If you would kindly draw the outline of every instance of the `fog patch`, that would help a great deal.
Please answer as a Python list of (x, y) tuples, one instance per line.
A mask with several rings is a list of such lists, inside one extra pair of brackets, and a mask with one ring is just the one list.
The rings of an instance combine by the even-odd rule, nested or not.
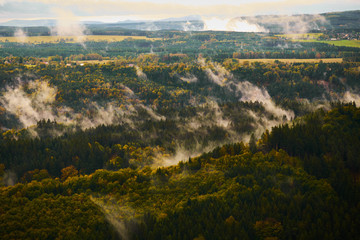
[[(125, 216), (129, 217), (134, 215), (134, 211), (129, 207), (117, 205), (115, 199), (111, 199), (105, 204), (103, 200), (102, 199), (91, 196), (90, 195), (90, 200), (95, 204), (100, 207), (100, 208), (104, 214), (106, 219), (114, 228), (118, 234), (121, 238), (121, 239), (125, 240), (129, 239), (129, 233), (127, 229), (123, 220), (124, 215)], [(113, 205), (109, 203), (114, 202)]]
[[(178, 140), (175, 141), (175, 151), (171, 154), (167, 154), (159, 155), (154, 158), (154, 167), (175, 165), (182, 161), (186, 161), (190, 157), (195, 157), (201, 155), (202, 153), (210, 151), (215, 148), (224, 144), (238, 142), (246, 138), (246, 134), (236, 132), (232, 124), (232, 119), (226, 117), (221, 108), (215, 100), (208, 99), (207, 102), (199, 106), (194, 117), (189, 117), (178, 122), (177, 127), (179, 134), (178, 136), (181, 138), (190, 134), (193, 138), (189, 147), (188, 139)], [(213, 139), (209, 138), (212, 132), (217, 129), (224, 133), (225, 131), (225, 139)]]
[(198, 81), (198, 78), (194, 75), (187, 73), (185, 76), (181, 77), (179, 77), (181, 81), (183, 81), (189, 83), (194, 83)]
[[(66, 106), (57, 106), (56, 103), (57, 88), (44, 81), (35, 80), (37, 81), (20, 82), (13, 87), (6, 87), (0, 97), (0, 104), (5, 108), (6, 112), (12, 114), (19, 120), (21, 127), (26, 128), (30, 131), (29, 127), (34, 126), (40, 121), (45, 119), (70, 126), (71, 125), (79, 127), (84, 130), (85, 129), (95, 127), (102, 125), (121, 124), (126, 123), (133, 127), (133, 121), (131, 117), (138, 116), (140, 110), (145, 112), (152, 119), (158, 121), (165, 120), (165, 117), (158, 114), (151, 108), (141, 103), (131, 89), (122, 85), (126, 99), (132, 99), (133, 104), (129, 103), (122, 104), (121, 102), (111, 102), (101, 105), (95, 102), (91, 102), (78, 112), (71, 108)], [(35, 138), (37, 135), (35, 131), (32, 134)], [(56, 133), (56, 135), (61, 135), (61, 133)]]
[(250, 23), (246, 20), (241, 18), (222, 18), (214, 17), (212, 18), (203, 18), (204, 26), (204, 30), (207, 31), (223, 31), (244, 32), (267, 32), (267, 30), (259, 25), (255, 23)]
[(100, 106), (96, 103), (92, 103), (89, 109), (93, 109), (93, 113), (89, 116), (81, 119), (80, 124), (83, 129), (85, 129), (98, 126), (99, 125), (110, 125), (114, 123), (116, 119), (119, 119), (119, 117), (124, 115), (122, 111), (119, 109), (115, 109), (115, 107), (110, 103), (109, 103), (104, 107)]
[(2, 178), (2, 179), (4, 186), (14, 186), (17, 182), (17, 178), (16, 173), (10, 170), (6, 170)]
[[(35, 124), (39, 121), (43, 119), (49, 119), (53, 121), (57, 118), (64, 118), (59, 116), (55, 116), (51, 105), (55, 100), (57, 89), (52, 87), (47, 82), (35, 81), (27, 84), (20, 84), (13, 88), (7, 87), (4, 93), (0, 98), (0, 102), (4, 107), (7, 111), (17, 116), (23, 127), (27, 127)], [(25, 92), (25, 85), (27, 89), (30, 93)], [(64, 121), (65, 119), (61, 119)]]
[(18, 41), (22, 43), (25, 43), (27, 39), (27, 34), (22, 30), (24, 29), (19, 28), (14, 32), (14, 36), (17, 40)]
[(121, 86), (125, 91), (127, 97), (130, 98), (136, 98), (136, 96), (134, 92), (129, 88), (126, 86), (122, 84), (121, 85)]
[(206, 63), (204, 58), (198, 58), (198, 63), (203, 67), (206, 74), (209, 79), (214, 83), (220, 86), (225, 86), (225, 82), (230, 78), (232, 78), (232, 74), (225, 69), (224, 67), (217, 63), (211, 63), (213, 62)]
[(151, 108), (146, 106), (142, 104), (139, 104), (138, 106), (144, 109), (148, 114), (148, 115), (152, 117), (152, 119), (159, 121), (162, 120), (166, 120), (166, 117), (163, 116), (158, 114), (151, 109)]
[(215, 147), (220, 146), (220, 144), (212, 145), (205, 147), (199, 144), (198, 143), (196, 148), (192, 150), (189, 150), (181, 146), (177, 146), (175, 153), (171, 155), (155, 156), (154, 161), (153, 167), (167, 167), (175, 165), (182, 161), (186, 161), (190, 158), (193, 158), (199, 156), (205, 152), (208, 152), (214, 149)]
[(242, 81), (244, 82), (239, 82), (235, 84), (237, 91), (241, 92), (242, 98), (241, 96), (240, 101), (247, 102), (254, 102), (256, 101), (262, 103), (268, 112), (273, 114), (277, 117), (282, 118), (285, 116), (287, 120), (294, 118), (294, 113), (291, 111), (282, 109), (275, 104), (268, 93), (265, 89), (261, 89), (258, 87), (247, 81)]
[(74, 36), (76, 41), (80, 43), (85, 47), (84, 43), (85, 39), (85, 35), (87, 30), (85, 26), (81, 24), (80, 19), (71, 12), (72, 11), (57, 8), (52, 10), (55, 13), (57, 22), (56, 26), (51, 28), (51, 35), (54, 36)]
[(147, 76), (146, 75), (139, 66), (136, 65), (135, 67), (137, 76), (142, 79), (147, 79)]
[(188, 32), (195, 31), (199, 31), (199, 27), (195, 24), (193, 24), (189, 21), (185, 22), (187, 23), (182, 24), (183, 31)]
[(250, 23), (259, 25), (274, 32), (293, 33), (306, 33), (312, 30), (321, 30), (321, 28), (325, 26), (329, 26), (330, 24), (323, 15), (315, 14), (309, 15), (303, 14), (305, 15), (270, 15), (251, 17), (244, 17), (241, 19), (246, 19)]
[[(221, 87), (225, 88), (239, 98), (239, 101), (244, 102), (256, 102), (261, 103), (265, 110), (265, 114), (258, 115), (253, 111), (248, 111), (248, 115), (255, 121), (256, 125), (254, 126), (257, 130), (256, 131), (256, 136), (259, 138), (263, 131), (281, 123), (283, 123), (292, 119), (296, 116), (293, 111), (283, 109), (275, 104), (271, 97), (265, 88), (261, 88), (247, 81), (242, 81), (235, 78), (231, 73), (218, 63), (206, 62), (204, 58), (199, 58), (198, 63), (203, 67), (206, 74), (209, 80)], [(247, 135), (246, 138), (250, 138)]]
[(340, 100), (344, 102), (355, 102), (356, 106), (360, 107), (360, 95), (355, 93), (352, 91), (346, 91)]

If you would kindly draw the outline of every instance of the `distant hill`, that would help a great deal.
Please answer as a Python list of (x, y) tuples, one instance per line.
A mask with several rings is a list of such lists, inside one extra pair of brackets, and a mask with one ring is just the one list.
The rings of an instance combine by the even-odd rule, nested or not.
[[(21, 27), (49, 27), (54, 26), (57, 24), (57, 20), (55, 19), (43, 19), (41, 20), (13, 20), (2, 23), (0, 23), (0, 26)], [(87, 25), (93, 25), (100, 24), (104, 24), (103, 22), (99, 21), (83, 21), (82, 24)]]
[[(315, 14), (291, 15), (290, 16), (284, 15), (265, 15), (250, 17), (241, 17), (233, 19), (243, 22), (244, 21), (250, 24), (258, 25), (270, 32), (289, 33), (320, 32), (318, 31), (335, 30), (339, 31), (346, 30), (360, 30), (360, 11), (345, 11), (347, 12)], [(103, 24), (97, 25), (107, 28), (110, 26), (112, 28), (116, 27), (124, 29), (130, 29), (148, 31), (168, 30), (189, 31), (203, 31), (206, 25), (200, 16), (194, 15), (196, 16), (188, 16), (181, 18), (171, 18), (155, 21), (125, 21), (114, 24)]]
[[(334, 12), (329, 13), (317, 14), (287, 15), (268, 15), (250, 16), (234, 18), (233, 20), (257, 25), (270, 32), (283, 33), (295, 33), (314, 32), (330, 30), (340, 31), (347, 30), (360, 30), (360, 10), (356, 11)], [(169, 18), (155, 21), (131, 20), (122, 21), (115, 23), (105, 23), (97, 21), (85, 21), (81, 24), (87, 25), (90, 30), (94, 29), (98, 30), (102, 28), (115, 30), (124, 29), (147, 31), (172, 30), (183, 31), (202, 31), (205, 27), (205, 23), (199, 15), (192, 15), (178, 18)], [(0, 23), (0, 26), (25, 27), (32, 27), (36, 26), (41, 27), (47, 27), (56, 25), (56, 20), (52, 19), (45, 19), (43, 20), (14, 20), (3, 23)]]
[(360, 28), (360, 10), (356, 10), (358, 11), (335, 12), (329, 13), (320, 14), (323, 16), (329, 21), (333, 29), (344, 29), (359, 30)]
[(202, 19), (202, 17), (198, 15), (191, 15), (187, 16), (178, 18), (170, 18), (159, 20), (160, 21), (170, 22), (179, 21), (201, 21)]
[(271, 32), (299, 33), (329, 30), (335, 30), (339, 31), (346, 30), (360, 30), (360, 11), (347, 11), (345, 12), (338, 12), (318, 14), (287, 15), (267, 15), (251, 17), (241, 17), (237, 19), (244, 20), (252, 24), (256, 24), (266, 29)]
[(41, 20), (12, 20), (7, 22), (1, 23), (0, 24), (2, 26), (9, 26), (21, 27), (25, 27), (44, 26), (55, 26), (56, 24), (56, 20), (54, 19), (45, 19)]
[(167, 21), (162, 20), (158, 21), (154, 21), (134, 22), (119, 22), (115, 24), (106, 24), (100, 25), (106, 28), (109, 27), (113, 28), (116, 27), (126, 29), (138, 30), (149, 31), (170, 30), (185, 31), (200, 31), (204, 29), (204, 25), (203, 21), (199, 20), (183, 21)]

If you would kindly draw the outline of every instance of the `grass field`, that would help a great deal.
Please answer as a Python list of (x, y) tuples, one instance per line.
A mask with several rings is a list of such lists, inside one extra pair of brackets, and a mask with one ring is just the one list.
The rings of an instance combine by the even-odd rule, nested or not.
[(344, 40), (328, 41), (310, 40), (296, 40), (294, 41), (303, 42), (313, 42), (324, 43), (336, 46), (354, 47), (360, 48), (360, 40)]
[[(244, 63), (246, 62), (251, 63), (258, 62), (269, 63), (273, 63), (277, 60), (281, 62), (292, 63), (311, 63), (323, 61), (325, 63), (340, 63), (342, 62), (342, 58), (326, 58), (324, 59), (238, 59), (239, 63), (245, 64)], [(85, 60), (83, 61), (72, 61), (77, 63), (78, 64), (105, 64), (110, 62), (114, 62), (114, 60), (101, 60), (103, 61), (95, 60)]]
[(281, 37), (289, 39), (293, 41), (300, 42), (313, 42), (324, 43), (336, 46), (355, 47), (360, 48), (360, 40), (337, 40), (333, 41), (327, 40), (318, 40), (318, 38), (324, 33), (306, 33), (302, 34), (288, 34), (276, 35), (277, 37)]
[(319, 39), (317, 38), (324, 34), (322, 33), (303, 33), (299, 34), (287, 34), (275, 35), (278, 37), (282, 37), (290, 39)]
[(102, 61), (98, 60), (85, 60), (81, 61), (72, 61), (78, 64), (105, 64), (110, 62), (114, 62), (114, 60), (100, 60)]
[(45, 43), (57, 43), (62, 41), (70, 43), (86, 41), (106, 41), (111, 42), (122, 41), (126, 39), (129, 40), (149, 40), (153, 41), (158, 40), (162, 40), (159, 38), (148, 38), (145, 36), (126, 36), (106, 35), (88, 35), (84, 36), (80, 36), (82, 37), (76, 36), (33, 36), (24, 38), (10, 37), (0, 37), (0, 42), (19, 42), (36, 44)]
[(310, 63), (319, 62), (321, 61), (325, 63), (340, 63), (342, 62), (342, 58), (326, 58), (322, 59), (238, 59), (239, 63), (243, 63), (247, 62), (251, 63), (256, 62), (273, 63), (277, 60), (281, 62), (290, 63)]

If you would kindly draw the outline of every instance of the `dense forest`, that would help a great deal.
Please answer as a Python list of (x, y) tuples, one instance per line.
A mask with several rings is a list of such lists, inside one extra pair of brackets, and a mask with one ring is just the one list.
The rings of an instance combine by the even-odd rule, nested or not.
[[(188, 159), (170, 167), (150, 168), (124, 168), (115, 171), (102, 169), (87, 175), (82, 174), (72, 165), (61, 170), (61, 176), (53, 179), (46, 169), (30, 171), (24, 175), (22, 182), (10, 187), (3, 188), (1, 192), (1, 234), (6, 238), (18, 237), (31, 238), (40, 234), (45, 238), (64, 238), (101, 236), (105, 239), (112, 239), (118, 237), (136, 239), (195, 239), (236, 239), (264, 239), (268, 238), (281, 239), (353, 239), (359, 237), (359, 184), (359, 159), (349, 156), (357, 156), (359, 137), (359, 123), (360, 109), (351, 104), (337, 106), (329, 112), (319, 111), (303, 117), (296, 125), (291, 126), (285, 125), (275, 128), (269, 133), (265, 133), (257, 143), (251, 141), (248, 146), (241, 143), (225, 145), (198, 157)], [(36, 219), (36, 224), (31, 224), (31, 229), (26, 226)], [(310, 147), (302, 144), (303, 138), (308, 143)], [(339, 131), (338, 124), (347, 131)], [(319, 138), (326, 141), (317, 145)], [(352, 138), (342, 138), (350, 133)], [(320, 134), (308, 134), (318, 130)], [(344, 160), (343, 154), (348, 155), (348, 159)], [(341, 139), (350, 139), (342, 143)], [(2, 177), (6, 177), (2, 168)], [(22, 219), (20, 227), (18, 219)], [(299, 148), (299, 152), (292, 150)], [(74, 221), (78, 227), (74, 228)]]
[[(131, 37), (126, 38), (122, 41), (113, 42), (105, 40), (99, 41), (71, 42), (67, 41), (70, 37), (65, 37), (56, 43), (51, 43), (42, 41), (40, 36), (38, 42), (13, 42), (5, 41), (1, 42), (0, 57), (14, 56), (23, 57), (43, 57), (58, 56), (58, 60), (74, 59), (75, 55), (99, 54), (104, 58), (121, 58), (136, 57), (142, 54), (146, 54), (155, 53), (164, 63), (183, 61), (187, 61), (196, 57), (201, 54), (205, 57), (209, 57), (215, 61), (223, 61), (228, 58), (251, 59), (265, 58), (280, 59), (288, 59), (337, 58), (350, 57), (359, 53), (359, 48), (348, 46), (338, 46), (320, 42), (290, 41), (285, 39), (280, 35), (269, 33), (253, 33), (227, 32), (223, 33), (208, 31), (191, 33), (174, 31), (175, 32), (156, 32), (146, 35), (147, 39), (131, 39)], [(331, 35), (333, 32), (328, 32), (324, 36)]]
[[(88, 174), (103, 167), (113, 168), (109, 162), (114, 154), (120, 154), (119, 165), (137, 167), (152, 163), (161, 155), (175, 155), (180, 152), (185, 158), (225, 143), (249, 140), (253, 132), (258, 139), (264, 130), (276, 125), (304, 115), (319, 107), (332, 108), (331, 101), (359, 101), (355, 94), (359, 81), (359, 73), (356, 63), (297, 63), (291, 64), (276, 62), (272, 64), (254, 63), (239, 63), (234, 59), (228, 59), (221, 64), (201, 59), (187, 63), (176, 63), (165, 65), (156, 61), (156, 56), (141, 56), (135, 59), (104, 64), (66, 65), (55, 62), (47, 65), (35, 62), (30, 66), (23, 62), (39, 60), (24, 58), (10, 58), (12, 62), (0, 65), (1, 85), (5, 90), (0, 100), (2, 104), (1, 123), (4, 132), (0, 138), (0, 155), (3, 163), (20, 177), (34, 169), (47, 169), (52, 176), (60, 176), (60, 170), (71, 164), (81, 171)], [(133, 155), (141, 155), (145, 151), (147, 156), (141, 162), (132, 160)], [(148, 58), (152, 58), (155, 62), (143, 61)], [(268, 92), (261, 86), (266, 86)]]

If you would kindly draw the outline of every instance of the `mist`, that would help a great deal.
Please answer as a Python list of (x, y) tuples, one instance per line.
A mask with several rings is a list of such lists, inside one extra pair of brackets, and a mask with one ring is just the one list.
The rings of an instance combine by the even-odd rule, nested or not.
[[(129, 234), (127, 229), (126, 228), (123, 220), (121, 220), (121, 215), (126, 215), (127, 217), (132, 216), (134, 215), (133, 210), (129, 211), (129, 207), (125, 207), (121, 208), (118, 204), (111, 204), (108, 203), (112, 201), (107, 201), (107, 204), (104, 203), (101, 198), (97, 198), (93, 196), (90, 196), (90, 200), (98, 206), (99, 206), (102, 211), (104, 214), (106, 219), (114, 228), (118, 234), (121, 238), (121, 239), (125, 240), (129, 239)], [(116, 200), (112, 200), (114, 201), (116, 202)]]
[[(70, 11), (58, 8), (57, 9), (53, 9), (54, 14), (55, 12), (57, 22), (56, 26), (50, 29), (51, 31), (51, 35), (56, 36), (74, 36), (76, 41), (83, 44), (87, 30), (85, 26), (81, 24), (80, 19), (76, 16)], [(85, 47), (85, 45), (82, 46)]]
[(180, 80), (188, 83), (194, 83), (198, 81), (198, 78), (194, 75), (187, 73), (185, 76), (179, 77)]
[[(7, 111), (15, 115), (19, 120), (23, 127), (27, 127), (35, 124), (42, 119), (46, 119), (55, 120), (56, 116), (55, 116), (51, 105), (55, 100), (57, 89), (49, 86), (47, 82), (34, 81), (36, 82), (30, 82), (26, 85), (20, 82), (20, 84), (13, 88), (7, 87), (4, 93), (0, 98), (0, 102), (4, 107)], [(25, 85), (32, 93), (29, 94), (25, 92)], [(59, 119), (63, 117), (58, 116)], [(67, 119), (61, 119), (64, 121)]]
[(210, 80), (214, 83), (222, 87), (226, 88), (230, 91), (234, 92), (236, 96), (240, 96), (239, 101), (246, 102), (259, 102), (263, 104), (267, 111), (279, 117), (285, 116), (289, 120), (294, 117), (294, 112), (285, 110), (277, 106), (272, 100), (269, 94), (265, 88), (260, 88), (247, 81), (236, 79), (234, 77), (231, 73), (218, 63), (214, 63), (210, 62), (206, 63), (204, 59), (199, 59), (198, 61), (201, 66), (205, 68), (205, 72)]
[[(264, 130), (295, 117), (292, 112), (278, 107), (272, 100), (266, 89), (255, 86), (249, 82), (236, 79), (231, 73), (219, 64), (207, 61), (200, 57), (197, 62), (202, 68), (211, 84), (218, 85), (236, 96), (239, 102), (259, 102), (265, 109), (265, 113), (245, 110), (235, 119), (230, 114), (225, 115), (222, 108), (218, 103), (219, 99), (208, 96), (205, 103), (193, 102), (197, 110), (194, 116), (182, 120), (173, 115), (171, 119), (176, 120), (177, 128), (182, 140), (174, 140), (175, 149), (170, 156), (161, 156), (153, 161), (159, 165), (171, 165), (203, 153), (223, 144), (249, 140), (251, 133), (238, 132), (234, 127), (234, 123), (238, 121), (248, 121), (252, 118), (252, 126), (256, 131), (256, 137), (260, 137)], [(101, 104), (91, 101), (81, 109), (76, 111), (68, 106), (57, 107), (56, 100), (58, 90), (55, 86), (51, 86), (47, 81), (38, 81), (20, 82), (15, 86), (5, 88), (0, 98), (0, 102), (7, 112), (15, 116), (23, 127), (31, 129), (40, 120), (47, 119), (70, 126), (77, 126), (83, 129), (93, 128), (100, 125), (125, 124), (137, 132), (138, 123), (133, 119), (138, 119), (141, 113), (142, 118), (140, 122), (145, 120), (160, 121), (165, 121), (166, 117), (159, 114), (150, 106), (146, 106), (142, 102), (130, 88), (124, 85), (120, 85), (123, 89), (125, 102), (109, 102)], [(181, 80), (192, 84), (198, 81), (196, 76), (186, 73), (183, 77), (178, 76)], [(135, 66), (138, 78), (148, 79), (140, 67)], [(155, 139), (157, 136), (156, 129), (148, 135), (142, 137)], [(205, 138), (219, 132), (221, 137), (213, 140)], [(191, 142), (186, 138), (187, 134), (192, 134)], [(57, 132), (53, 135), (60, 136), (62, 132)], [(37, 135), (34, 129), (33, 137)]]
[(6, 170), (2, 178), (2, 181), (5, 186), (14, 186), (17, 182), (17, 178), (16, 173), (10, 170)]
[(18, 41), (22, 43), (25, 43), (27, 39), (27, 34), (22, 30), (24, 29), (19, 28), (14, 32), (14, 36), (17, 40)]
[[(258, 116), (253, 112), (250, 111), (249, 114), (258, 124), (257, 128), (264, 130), (268, 129), (285, 121), (289, 121), (295, 117), (293, 111), (283, 109), (275, 104), (271, 97), (265, 88), (261, 88), (245, 80), (240, 80), (235, 78), (231, 73), (218, 63), (214, 63), (210, 62), (206, 63), (204, 59), (199, 59), (198, 61), (201, 66), (205, 68), (204, 70), (208, 77), (210, 81), (234, 93), (238, 97), (240, 102), (258, 102), (262, 104), (265, 109), (267, 113), (271, 114), (270, 118), (264, 118), (264, 116)], [(259, 132), (256, 136), (260, 137), (262, 133)]]
[(147, 76), (146, 75), (139, 66), (135, 65), (136, 73), (139, 78), (143, 79), (147, 79)]
[[(187, 146), (186, 141), (176, 141), (175, 153), (168, 155), (159, 155), (154, 158), (154, 166), (169, 166), (178, 164), (181, 161), (187, 161), (189, 157), (196, 157), (217, 147), (227, 143), (239, 142), (246, 138), (246, 134), (236, 132), (232, 125), (232, 119), (224, 116), (224, 114), (216, 101), (207, 98), (207, 102), (199, 106), (195, 116), (184, 120), (178, 124), (179, 133), (194, 133), (195, 139), (195, 143), (192, 144), (191, 147)], [(203, 137), (207, 138), (210, 130), (215, 128), (223, 129), (226, 133), (226, 139), (219, 141), (208, 140), (204, 141)]]
[(150, 118), (156, 121), (165, 120), (165, 117), (158, 114), (151, 108), (141, 103), (131, 89), (123, 85), (126, 99), (135, 99), (134, 104), (128, 104), (123, 105), (117, 102), (110, 102), (106, 103), (102, 106), (95, 102), (90, 102), (85, 108), (78, 112), (67, 106), (56, 106), (56, 96), (58, 91), (55, 86), (51, 86), (48, 82), (38, 80), (36, 81), (30, 81), (25, 83), (21, 81), (16, 85), (12, 87), (6, 87), (0, 97), (0, 104), (5, 108), (7, 113), (14, 115), (19, 121), (22, 128), (28, 128), (35, 125), (41, 120), (49, 120), (68, 125), (74, 125), (78, 126), (82, 129), (86, 129), (102, 125), (121, 124), (126, 123), (132, 126), (133, 122), (132, 117), (138, 115), (138, 111), (145, 111)]
[(183, 29), (183, 31), (187, 31), (185, 32), (192, 31), (199, 31), (199, 27), (197, 25), (193, 24), (189, 21), (188, 21), (182, 25)]
[(250, 24), (257, 24), (269, 30), (273, 28), (275, 32), (281, 32), (290, 34), (293, 33), (306, 33), (312, 30), (320, 30), (324, 26), (331, 26), (324, 16), (317, 14), (313, 15), (270, 15), (251, 17), (246, 17)]
[(360, 106), (360, 95), (355, 93), (352, 91), (346, 91), (340, 100), (344, 102), (355, 102), (356, 106)]
[(285, 110), (277, 106), (276, 105), (271, 98), (268, 92), (263, 88), (261, 89), (247, 81), (243, 81), (236, 84), (235, 85), (237, 89), (237, 91), (241, 92), (242, 98), (241, 96), (240, 101), (247, 102), (252, 101), (250, 102), (254, 102), (256, 101), (262, 103), (267, 111), (272, 114), (279, 118), (284, 118), (285, 116), (287, 120), (290, 120), (295, 117), (293, 112), (289, 110)]
[[(195, 138), (191, 142), (190, 147), (186, 141), (175, 141), (175, 151), (169, 155), (161, 155), (155, 157), (153, 166), (157, 167), (162, 166), (168, 166), (177, 164), (181, 161), (186, 161), (190, 157), (196, 157), (215, 148), (223, 145), (242, 141), (248, 142), (253, 132), (256, 138), (260, 138), (263, 133), (268, 129), (281, 123), (289, 121), (294, 115), (292, 111), (288, 111), (276, 106), (271, 100), (266, 90), (262, 90), (253, 85), (248, 82), (244, 82), (245, 86), (239, 86), (238, 91), (248, 92), (243, 99), (239, 99), (240, 102), (252, 102), (256, 101), (262, 104), (265, 108), (265, 112), (245, 109), (241, 112), (238, 112), (236, 117), (232, 116), (231, 111), (225, 114), (215, 99), (208, 98), (206, 103), (197, 106), (197, 111), (195, 116), (183, 119), (176, 125), (179, 133), (178, 137), (181, 138), (182, 134), (192, 133)], [(224, 138), (220, 140), (213, 140), (209, 139), (214, 129), (218, 129), (226, 133)], [(236, 125), (240, 123), (241, 127), (244, 124), (250, 124), (248, 132), (236, 131)]]
[(259, 25), (255, 23), (250, 23), (246, 20), (244, 20), (240, 18), (222, 18), (215, 17), (211, 18), (203, 18), (204, 26), (204, 30), (207, 31), (223, 31), (244, 32), (267, 32), (267, 30)]
[(204, 152), (208, 152), (221, 145), (222, 144), (213, 144), (206, 146), (201, 145), (203, 144), (197, 143), (196, 148), (191, 150), (187, 149), (183, 146), (178, 145), (174, 154), (170, 155), (155, 156), (153, 165), (152, 166), (156, 168), (159, 167), (167, 167), (175, 165), (182, 161), (186, 161), (190, 158), (193, 158), (198, 156), (204, 153)]

